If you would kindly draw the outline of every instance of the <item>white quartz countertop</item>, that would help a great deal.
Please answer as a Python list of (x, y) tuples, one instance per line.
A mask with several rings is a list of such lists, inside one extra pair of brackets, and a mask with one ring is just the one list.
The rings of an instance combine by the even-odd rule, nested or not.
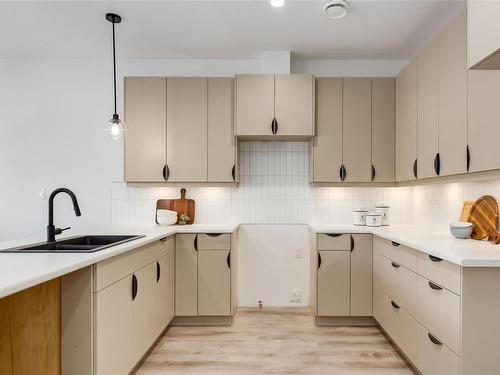
[(496, 245), (492, 244), (487, 241), (480, 241), (469, 239), (456, 239), (450, 232), (448, 227), (429, 228), (416, 226), (398, 226), (371, 227), (348, 225), (310, 225), (311, 230), (317, 233), (369, 233), (398, 243), (454, 263), (463, 267), (500, 267), (500, 245)]
[[(130, 234), (139, 235), (145, 235), (142, 238), (92, 253), (0, 253), (0, 298), (17, 292), (96, 263), (102, 260), (118, 255), (168, 236), (178, 233), (231, 233), (237, 229), (239, 225), (205, 225), (196, 224), (187, 226), (151, 227), (108, 226), (97, 228), (88, 228), (87, 230), (58, 237), (60, 239), (81, 235), (96, 235), (101, 234), (114, 235), (126, 235)], [(0, 250), (44, 242), (45, 238), (33, 238), (16, 241), (10, 241), (0, 242)]]

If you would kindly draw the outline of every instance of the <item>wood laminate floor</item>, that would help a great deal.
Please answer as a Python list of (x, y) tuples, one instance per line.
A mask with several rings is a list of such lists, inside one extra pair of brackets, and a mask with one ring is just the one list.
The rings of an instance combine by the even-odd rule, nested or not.
[(306, 309), (276, 309), (239, 309), (231, 327), (171, 327), (137, 372), (137, 375), (182, 374), (195, 374), (199, 375), (222, 374), (238, 375), (243, 374), (323, 374), (333, 375), (354, 374), (359, 375), (370, 374), (391, 375), (414, 374), (402, 358), (381, 333), (377, 327), (315, 327), (313, 315)]

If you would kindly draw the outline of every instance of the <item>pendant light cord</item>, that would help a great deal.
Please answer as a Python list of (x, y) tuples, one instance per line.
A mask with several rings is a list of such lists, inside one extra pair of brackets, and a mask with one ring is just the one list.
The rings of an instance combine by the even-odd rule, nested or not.
[(114, 113), (116, 116), (117, 112), (117, 108), (116, 91), (116, 62), (115, 43), (115, 22), (112, 22), (112, 26), (113, 44), (113, 64), (114, 92)]

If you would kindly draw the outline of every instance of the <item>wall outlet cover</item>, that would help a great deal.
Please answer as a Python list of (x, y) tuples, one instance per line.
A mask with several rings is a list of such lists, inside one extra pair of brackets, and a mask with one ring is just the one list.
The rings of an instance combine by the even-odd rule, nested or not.
[(301, 289), (295, 288), (288, 290), (289, 302), (290, 303), (302, 303), (302, 293)]

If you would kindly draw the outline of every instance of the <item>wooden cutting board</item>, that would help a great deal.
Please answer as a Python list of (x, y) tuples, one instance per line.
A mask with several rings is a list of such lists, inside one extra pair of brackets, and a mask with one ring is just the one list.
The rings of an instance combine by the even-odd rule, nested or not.
[[(160, 209), (164, 209), (178, 212), (177, 213), (177, 220), (176, 224), (178, 224), (180, 219), (180, 215), (184, 213), (188, 215), (191, 220), (188, 224), (193, 224), (195, 221), (195, 201), (192, 199), (186, 199), (186, 189), (182, 188), (180, 191), (181, 197), (178, 199), (162, 199), (158, 200), (156, 206), (156, 210)], [(156, 219), (154, 220), (158, 223)]]
[(486, 195), (475, 201), (470, 210), (467, 220), (474, 225), (471, 237), (472, 239), (481, 240), (487, 238), (493, 240), (498, 237), (497, 225), (498, 219), (498, 205), (496, 200), (493, 196)]

